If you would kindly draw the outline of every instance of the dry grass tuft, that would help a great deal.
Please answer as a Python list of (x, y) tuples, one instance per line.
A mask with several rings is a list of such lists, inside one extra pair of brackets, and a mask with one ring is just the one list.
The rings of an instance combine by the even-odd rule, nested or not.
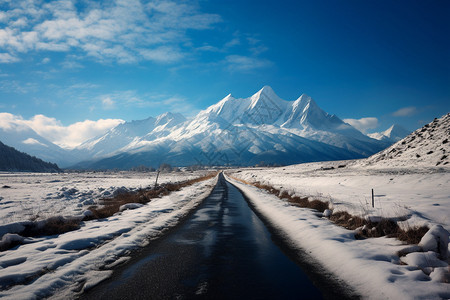
[[(135, 192), (128, 192), (119, 194), (112, 198), (100, 199), (103, 205), (100, 207), (93, 206), (88, 209), (92, 212), (91, 216), (86, 217), (82, 220), (78, 218), (66, 218), (59, 216), (50, 218), (46, 220), (36, 222), (26, 225), (24, 231), (17, 233), (25, 237), (33, 237), (46, 236), (60, 234), (79, 229), (82, 221), (105, 218), (113, 215), (119, 211), (121, 205), (132, 203), (139, 203), (144, 204), (149, 202), (154, 198), (161, 197), (169, 194), (174, 191), (177, 191), (184, 187), (215, 177), (218, 173), (210, 173), (208, 175), (193, 179), (176, 183), (169, 183), (158, 186), (156, 189), (142, 189)], [(8, 245), (0, 247), (0, 251), (4, 251), (21, 244), (21, 242), (14, 242)]]
[(269, 193), (277, 196), (282, 199), (287, 199), (287, 201), (293, 205), (305, 208), (309, 208), (314, 209), (320, 212), (324, 211), (329, 208), (329, 203), (318, 200), (309, 201), (307, 197), (292, 196), (286, 191), (282, 191), (273, 187), (269, 185), (258, 182), (250, 183), (244, 180), (235, 177), (229, 176), (236, 180), (244, 183), (248, 185), (252, 185), (260, 189), (266, 190)]
[(409, 228), (405, 231), (406, 230), (401, 230), (396, 237), (400, 240), (405, 242), (409, 244), (418, 244), (422, 238), (429, 229), (427, 226), (422, 226), (418, 227), (413, 227)]
[[(411, 227), (406, 230), (401, 229), (395, 221), (387, 218), (383, 218), (378, 222), (373, 222), (360, 217), (352, 215), (344, 211), (343, 211), (333, 213), (330, 217), (331, 221), (340, 226), (350, 230), (358, 230), (355, 234), (355, 238), (369, 238), (386, 236), (396, 238), (409, 244), (418, 244), (429, 228), (425, 226), (417, 227)], [(309, 201), (307, 197), (292, 196), (286, 191), (281, 191), (269, 185), (259, 183), (261, 182), (250, 183), (244, 180), (230, 176), (234, 179), (243, 183), (257, 187), (277, 196), (282, 199), (287, 199), (288, 202), (296, 206), (315, 209), (322, 212), (329, 208), (329, 203), (318, 200)]]
[(88, 209), (92, 212), (92, 216), (86, 217), (85, 220), (100, 219), (109, 217), (118, 212), (121, 206), (130, 203), (137, 203), (144, 204), (149, 203), (152, 199), (162, 197), (167, 195), (174, 191), (178, 191), (187, 186), (216, 177), (217, 172), (213, 172), (207, 175), (193, 179), (174, 183), (167, 183), (160, 185), (152, 189), (142, 189), (135, 192), (128, 192), (119, 194), (112, 198), (101, 199), (101, 207), (92, 206)]
[(330, 220), (336, 224), (340, 226), (350, 230), (354, 230), (367, 224), (366, 220), (360, 217), (350, 215), (349, 213), (344, 211), (334, 213), (330, 216)]
[(80, 228), (81, 219), (70, 218), (70, 219), (62, 217), (53, 217), (46, 220), (34, 223), (30, 225), (25, 226), (25, 230), (21, 232), (21, 235), (27, 237), (33, 237), (54, 235), (61, 234), (66, 232), (75, 230)]
[(343, 211), (331, 214), (330, 220), (336, 224), (350, 230), (354, 230), (359, 229), (355, 235), (356, 238), (369, 238), (386, 236), (396, 238), (409, 244), (418, 244), (423, 236), (428, 230), (429, 228), (425, 226), (419, 227), (411, 227), (406, 230), (401, 229), (396, 222), (387, 218), (383, 218), (378, 222), (372, 222), (361, 217), (355, 216)]

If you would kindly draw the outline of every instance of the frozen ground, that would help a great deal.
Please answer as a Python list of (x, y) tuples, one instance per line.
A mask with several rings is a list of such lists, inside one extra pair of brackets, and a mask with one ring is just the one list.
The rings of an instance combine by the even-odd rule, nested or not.
[[(361, 161), (337, 161), (335, 162), (310, 163), (277, 168), (253, 169), (243, 169), (234, 174), (245, 181), (266, 183), (298, 195), (331, 202), (335, 211), (344, 210), (356, 215), (367, 216), (393, 217), (407, 220), (399, 224), (407, 226), (440, 224), (450, 231), (450, 167), (387, 168), (377, 168), (364, 166)], [(371, 189), (374, 189), (374, 209), (371, 204)]]
[[(404, 220), (399, 223), (405, 227), (419, 225), (433, 226), (436, 237), (421, 240), (422, 249), (410, 246), (406, 256), (401, 257), (396, 253), (409, 247), (401, 242), (392, 238), (374, 238), (362, 240), (355, 240), (354, 232), (334, 225), (327, 219), (309, 209), (296, 207), (277, 197), (240, 182), (231, 181), (243, 191), (257, 209), (296, 246), (307, 252), (322, 265), (352, 286), (365, 298), (374, 299), (450, 299), (450, 280), (448, 232), (444, 228), (450, 231), (450, 170), (448, 166), (439, 168), (431, 167), (409, 168), (402, 167), (392, 168), (380, 168), (374, 165), (368, 168), (365, 161), (337, 161), (335, 162), (311, 163), (278, 168), (242, 169), (229, 173), (248, 182), (261, 182), (300, 196), (329, 201), (334, 211), (343, 210), (366, 217), (387, 217)], [(375, 208), (371, 207), (371, 188), (375, 190)], [(432, 241), (432, 252), (428, 246), (428, 241)], [(445, 256), (438, 259), (440, 250)]]
[[(129, 172), (103, 172), (55, 174), (45, 173), (20, 173), (0, 172), (0, 226), (10, 223), (28, 220), (39, 220), (58, 215), (69, 216), (81, 215), (89, 206), (96, 205), (101, 198), (109, 197), (120, 191), (133, 190), (155, 185), (156, 172), (145, 173)], [(185, 172), (161, 173), (158, 179), (158, 183), (181, 181), (201, 176), (204, 172), (193, 173)]]
[[(191, 185), (162, 198), (156, 198), (144, 206), (131, 206), (127, 209), (108, 218), (83, 222), (80, 229), (58, 235), (33, 238), (24, 238), (14, 234), (4, 234), (2, 239), (22, 239), (24, 244), (0, 253), (0, 298), (11, 299), (32, 299), (50, 296), (61, 299), (73, 298), (75, 294), (83, 291), (110, 276), (112, 267), (127, 260), (130, 250), (146, 245), (150, 240), (159, 236), (168, 228), (173, 226), (208, 195), (212, 189), (215, 178)], [(51, 175), (39, 174), (12, 174), (14, 180), (3, 181), (12, 187), (3, 190), (8, 191), (10, 198), (20, 207), (20, 195), (27, 195), (36, 202), (40, 200), (46, 204), (38, 209), (48, 214), (57, 213), (70, 214), (70, 209), (78, 208), (78, 204), (83, 203), (79, 198), (87, 198), (85, 193), (93, 191), (88, 197), (95, 202), (100, 195), (105, 195), (104, 191), (114, 192), (117, 186), (124, 186), (130, 189), (143, 187), (154, 182), (154, 179), (142, 174), (96, 174)], [(168, 181), (177, 181), (200, 175), (199, 173), (189, 174), (177, 173), (170, 176), (164, 174), (159, 182)], [(68, 190), (60, 191), (64, 187), (78, 190), (67, 196), (47, 199), (47, 194), (58, 195)], [(64, 201), (70, 208), (59, 205), (54, 208), (56, 201)], [(18, 209), (15, 218), (19, 220), (18, 215), (29, 216)], [(2, 225), (4, 230), (8, 225)]]

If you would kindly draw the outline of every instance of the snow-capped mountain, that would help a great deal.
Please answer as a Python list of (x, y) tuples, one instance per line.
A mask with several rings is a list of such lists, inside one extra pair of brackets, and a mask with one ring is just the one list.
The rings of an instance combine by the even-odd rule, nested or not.
[(374, 155), (362, 162), (367, 165), (373, 165), (379, 167), (387, 166), (391, 167), (393, 166), (400, 167), (405, 166), (409, 167), (414, 166), (432, 167), (439, 166), (450, 166), (450, 113), (447, 114), (438, 119), (434, 119), (431, 123), (427, 124), (413, 132), (403, 139), (397, 142), (390, 147)]
[(410, 132), (402, 127), (402, 126), (395, 124), (386, 130), (382, 132), (380, 132), (368, 134), (369, 137), (382, 141), (385, 141), (390, 143), (394, 143), (402, 139), (407, 136)]
[(83, 143), (74, 149), (73, 152), (88, 159), (103, 157), (119, 151), (123, 148), (132, 148), (134, 144), (144, 141), (151, 141), (158, 138), (166, 136), (177, 126), (186, 121), (186, 118), (180, 114), (167, 112), (155, 118), (151, 117), (144, 120), (140, 120), (123, 123), (109, 130), (106, 134), (89, 140)]
[(104, 159), (81, 163), (80, 167), (109, 168), (115, 167), (126, 168), (140, 164), (156, 166), (163, 162), (178, 165), (204, 164), (209, 165), (253, 165), (260, 162), (288, 164), (311, 161), (359, 158), (368, 156), (383, 149), (383, 144), (363, 134), (334, 115), (330, 115), (322, 110), (309, 96), (303, 95), (294, 101), (286, 101), (278, 97), (270, 87), (266, 86), (251, 97), (242, 99), (235, 98), (230, 94), (217, 103), (202, 111), (191, 120), (187, 121), (179, 115), (170, 114), (158, 117), (159, 123), (152, 118), (141, 121), (136, 121), (119, 125), (103, 136), (84, 143), (80, 148), (89, 150), (97, 157), (108, 154)]
[(19, 124), (11, 122), (4, 126), (0, 126), (0, 139), (3, 143), (29, 155), (35, 156), (45, 161), (56, 163), (60, 166), (67, 166), (76, 162), (80, 161), (66, 150), (58, 146), (41, 136), (28, 126), (24, 124)]

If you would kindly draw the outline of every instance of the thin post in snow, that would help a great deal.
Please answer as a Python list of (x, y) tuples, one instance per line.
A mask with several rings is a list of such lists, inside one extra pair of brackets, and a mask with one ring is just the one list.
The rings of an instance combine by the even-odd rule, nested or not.
[(156, 178), (155, 182), (154, 189), (156, 189), (157, 185), (158, 178), (160, 173), (160, 170), (158, 169)]
[(371, 190), (372, 196), (372, 206), (374, 209), (374, 190), (373, 189)]

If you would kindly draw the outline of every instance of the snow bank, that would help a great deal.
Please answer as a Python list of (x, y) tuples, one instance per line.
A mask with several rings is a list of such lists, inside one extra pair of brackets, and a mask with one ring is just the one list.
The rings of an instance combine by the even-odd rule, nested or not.
[[(67, 216), (82, 216), (89, 206), (97, 205), (101, 198), (108, 198), (123, 192), (132, 191), (154, 185), (156, 177), (156, 172), (143, 173), (142, 172), (97, 172), (57, 174), (41, 173), (22, 173), (0, 172), (0, 187), (5, 185), (11, 187), (7, 189), (1, 189), (0, 206), (0, 226), (31, 220), (43, 220), (56, 215)], [(161, 173), (158, 180), (159, 183), (182, 181), (199, 177), (205, 175), (207, 171)], [(7, 232), (13, 232), (8, 229), (4, 233), (0, 228), (0, 237)]]
[[(304, 164), (275, 168), (251, 168), (235, 171), (232, 175), (250, 182), (261, 182), (303, 197), (307, 197), (330, 202), (334, 212), (341, 211), (346, 211), (354, 215), (370, 218), (384, 217), (403, 221), (398, 224), (403, 228), (426, 225), (430, 227), (434, 225), (440, 225), (450, 232), (450, 168), (423, 168), (419, 167), (406, 169), (402, 168), (369, 169), (363, 166), (352, 165), (359, 161), (336, 161)], [(371, 190), (374, 189), (374, 207), (372, 207)]]
[[(149, 203), (141, 207), (132, 210), (128, 209), (102, 220), (96, 220), (84, 222), (80, 229), (59, 235), (27, 239), (27, 243), (18, 247), (0, 253), (0, 298), (11, 299), (31, 299), (47, 297), (57, 293), (59, 298), (74, 298), (75, 291), (82, 291), (91, 287), (112, 274), (110, 268), (125, 261), (131, 250), (148, 244), (151, 240), (160, 236), (166, 229), (176, 225), (179, 220), (200, 203), (211, 191), (217, 179), (210, 179), (182, 189), (167, 196), (154, 199)], [(17, 237), (8, 234), (6, 239), (13, 239)]]
[(419, 244), (424, 251), (432, 251), (437, 252), (442, 260), (446, 260), (449, 256), (448, 254), (449, 232), (439, 225), (435, 225), (423, 236)]
[(365, 298), (370, 299), (438, 299), (450, 297), (449, 285), (438, 280), (434, 280), (434, 276), (442, 278), (442, 270), (436, 270), (432, 278), (416, 266), (402, 265), (396, 253), (406, 247), (400, 241), (386, 237), (361, 240), (356, 240), (353, 232), (337, 226), (328, 221), (328, 219), (319, 217), (309, 209), (292, 206), (276, 197), (251, 186), (227, 178), (243, 192), (254, 206), (275, 228), (279, 229), (294, 246), (308, 253), (329, 271), (346, 282)]

